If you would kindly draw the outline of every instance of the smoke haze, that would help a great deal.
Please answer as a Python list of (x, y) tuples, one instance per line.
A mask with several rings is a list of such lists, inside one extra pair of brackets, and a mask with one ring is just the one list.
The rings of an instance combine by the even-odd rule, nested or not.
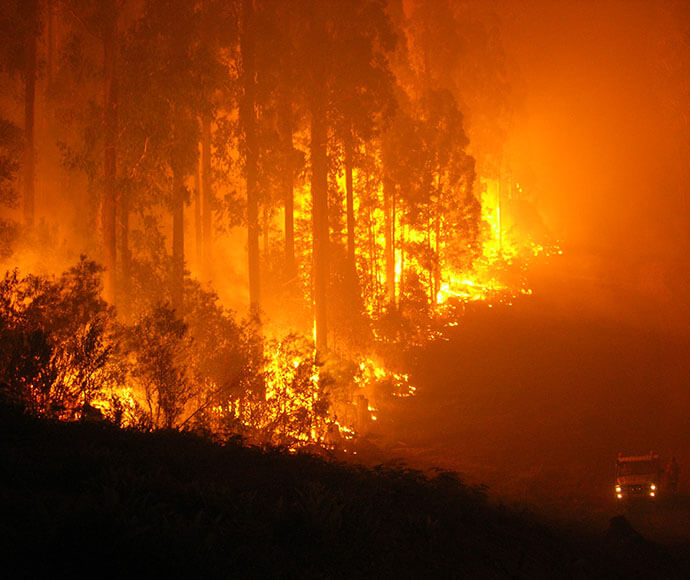
[(686, 277), (688, 241), (688, 198), (687, 83), (681, 81), (687, 68), (688, 8), (686, 3), (660, 2), (556, 2), (500, 2), (496, 7), (503, 16), (504, 39), (515, 84), (516, 93), (521, 96), (510, 141), (509, 155), (526, 185), (536, 191), (539, 209), (552, 232), (562, 240), (574, 286), (587, 280), (614, 286), (617, 292), (637, 295), (675, 309), (687, 305)]

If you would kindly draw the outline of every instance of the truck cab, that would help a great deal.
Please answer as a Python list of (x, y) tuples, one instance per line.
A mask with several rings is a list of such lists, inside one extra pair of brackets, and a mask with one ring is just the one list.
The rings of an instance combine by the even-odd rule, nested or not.
[(615, 489), (616, 497), (619, 502), (636, 499), (654, 501), (658, 496), (663, 473), (659, 456), (655, 451), (645, 455), (618, 455), (616, 465), (616, 478)]

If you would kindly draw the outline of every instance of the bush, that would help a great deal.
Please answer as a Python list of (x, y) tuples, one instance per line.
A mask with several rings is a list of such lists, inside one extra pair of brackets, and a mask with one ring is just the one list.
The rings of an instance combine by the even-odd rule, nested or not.
[(110, 336), (114, 319), (114, 311), (100, 297), (102, 268), (94, 262), (82, 257), (79, 263), (57, 279), (30, 275), (20, 278), (17, 270), (6, 274), (0, 285), (0, 380), (6, 384), (6, 397), (34, 414), (58, 418), (73, 418), (84, 405), (88, 405), (97, 391), (105, 384), (117, 380), (118, 370), (111, 360), (112, 343)]

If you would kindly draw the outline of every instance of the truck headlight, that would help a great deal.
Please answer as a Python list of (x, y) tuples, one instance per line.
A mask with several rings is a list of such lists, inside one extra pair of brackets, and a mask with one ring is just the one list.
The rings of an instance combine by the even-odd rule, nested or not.
[(622, 490), (621, 487), (622, 486), (616, 485), (615, 489), (616, 493), (621, 493)]
[(656, 486), (653, 482), (650, 486), (650, 490), (654, 491), (656, 490)]

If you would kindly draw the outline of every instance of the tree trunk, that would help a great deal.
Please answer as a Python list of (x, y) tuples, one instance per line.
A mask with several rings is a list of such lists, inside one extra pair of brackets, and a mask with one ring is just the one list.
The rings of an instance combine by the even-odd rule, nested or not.
[(405, 226), (401, 224), (400, 256), (400, 269), (399, 292), (398, 296), (403, 296), (405, 289), (405, 261), (406, 257), (405, 254), (405, 250), (407, 239), (405, 231)]
[(438, 304), (438, 293), (440, 292), (441, 282), (441, 256), (440, 233), (440, 215), (437, 215), (437, 219), (435, 221), (435, 245), (434, 280), (434, 284), (433, 303)]
[(255, 76), (253, 22), (253, 0), (244, 0), (244, 22), (241, 40), (241, 51), (242, 55), (244, 94), (240, 114), (240, 121), (244, 131), (246, 156), (245, 171), (247, 196), (248, 244), (248, 252), (250, 315), (256, 322), (260, 321), (261, 302), (260, 297), (260, 262), (259, 239), (258, 192), (257, 182), (258, 176), (258, 147), (256, 129), (255, 98)]
[(265, 256), (268, 256), (269, 252), (270, 234), (270, 214), (268, 204), (264, 203), (262, 206), (262, 223), (263, 245), (263, 251)]
[(212, 190), (211, 167), (211, 114), (203, 114), (202, 121), (201, 186), (202, 192), (201, 208), (202, 256), (202, 274), (205, 280), (211, 276), (209, 270), (212, 262), (212, 202), (214, 198), (214, 194)]
[[(369, 266), (369, 282), (370, 288), (369, 292), (372, 297), (376, 298), (377, 292), (377, 274), (376, 263), (375, 238), (373, 224), (372, 208), (370, 206), (368, 210), (367, 230), (368, 236), (368, 258), (366, 262)], [(378, 300), (375, 300), (375, 305), (378, 306)]]
[(434, 265), (434, 285), (433, 304), (437, 304), (441, 285), (441, 244), (440, 240), (441, 232), (441, 224), (443, 203), (441, 186), (440, 167), (437, 179), (437, 197), (435, 223), (435, 255), (436, 259)]
[(349, 128), (344, 140), (344, 153), (346, 185), (346, 202), (347, 224), (347, 254), (349, 265), (351, 272), (356, 272), (355, 249), (355, 223), (354, 202), (353, 179), (353, 143), (351, 131)]
[(395, 249), (394, 226), (395, 215), (394, 202), (394, 185), (390, 179), (385, 174), (384, 168), (383, 188), (384, 202), (384, 226), (385, 248), (385, 273), (386, 287), (389, 304), (394, 307), (396, 303)]
[(427, 254), (429, 257), (429, 261), (427, 271), (428, 276), (429, 298), (429, 304), (432, 305), (435, 303), (434, 292), (434, 265), (431, 259), (432, 253), (432, 243), (431, 239), (432, 225), (432, 220), (430, 215), (427, 216), (426, 231), (426, 236)]
[(104, 43), (104, 74), (105, 80), (104, 111), (105, 120), (104, 143), (104, 185), (102, 211), (104, 258), (105, 274), (105, 295), (107, 300), (114, 301), (114, 297), (116, 281), (116, 219), (117, 191), (116, 180), (117, 157), (118, 119), (118, 87), (116, 67), (117, 59), (117, 33), (116, 16), (114, 2), (111, 7), (112, 12), (105, 32)]
[(194, 177), (194, 223), (195, 239), (196, 263), (198, 268), (202, 268), (203, 259), (202, 240), (203, 240), (202, 233), (201, 183), (201, 164), (199, 159), (196, 165)]
[(52, 87), (54, 83), (55, 73), (55, 60), (57, 39), (57, 19), (56, 0), (49, 0), (47, 8), (47, 29), (48, 34), (47, 43), (47, 64), (48, 86)]
[(173, 164), (173, 180), (172, 203), (173, 230), (172, 247), (172, 268), (171, 295), (172, 307), (178, 314), (178, 316), (182, 314), (183, 308), (184, 266), (184, 186), (181, 174), (175, 164)]
[(313, 280), (314, 310), (317, 352), (326, 350), (328, 341), (327, 336), (328, 329), (327, 318), (328, 285), (329, 277), (329, 234), (328, 211), (328, 195), (327, 180), (328, 176), (327, 157), (327, 130), (325, 114), (322, 104), (315, 99), (311, 105), (311, 134), (310, 149), (312, 169), (311, 183), (312, 201), (313, 261)]
[(37, 61), (37, 38), (38, 2), (34, 0), (25, 0), (31, 4), (26, 9), (33, 22), (26, 39), (27, 47), (24, 75), (25, 89), (25, 106), (24, 127), (25, 133), (24, 178), (24, 216), (27, 226), (32, 227), (35, 220), (35, 151), (34, 144), (35, 104)]
[(131, 289), (130, 281), (131, 271), (131, 258), (129, 248), (129, 200), (127, 194), (121, 194), (119, 201), (119, 238), (120, 268), (119, 291), (122, 301), (128, 301)]
[(294, 226), (294, 175), (295, 171), (293, 155), (294, 150), (292, 117), (291, 104), (288, 95), (283, 95), (279, 110), (279, 127), (283, 148), (285, 163), (283, 168), (281, 185), (284, 204), (285, 256), (285, 271), (286, 279), (291, 283), (297, 279), (297, 269), (295, 255)]

